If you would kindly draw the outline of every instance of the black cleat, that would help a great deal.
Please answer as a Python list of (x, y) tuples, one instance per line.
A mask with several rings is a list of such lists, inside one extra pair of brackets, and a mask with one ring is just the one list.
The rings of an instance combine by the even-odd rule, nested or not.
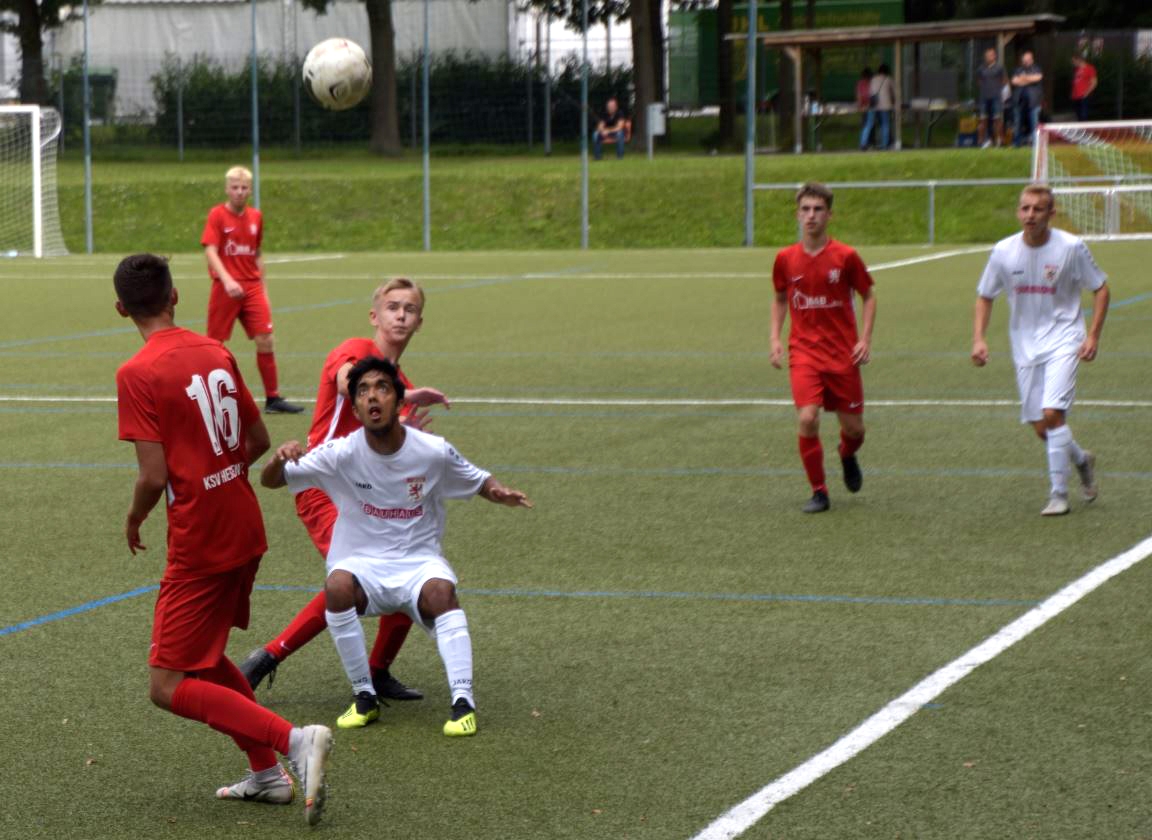
[(825, 491), (817, 490), (813, 495), (809, 501), (803, 506), (802, 511), (805, 513), (816, 513), (828, 511), (830, 507), (830, 501), (828, 495)]
[(855, 493), (861, 489), (863, 481), (863, 476), (856, 457), (854, 454), (841, 459), (843, 471), (843, 478), (845, 486), (850, 492)]
[(281, 397), (267, 397), (264, 411), (267, 414), (296, 414), (304, 411), (303, 407), (289, 402)]
[(389, 669), (373, 669), (372, 673), (373, 687), (379, 697), (399, 701), (421, 700), (425, 697), (421, 691), (407, 686), (390, 674)]
[(250, 653), (238, 667), (252, 689), (256, 689), (267, 675), (269, 688), (274, 680), (279, 661), (264, 648), (258, 648)]

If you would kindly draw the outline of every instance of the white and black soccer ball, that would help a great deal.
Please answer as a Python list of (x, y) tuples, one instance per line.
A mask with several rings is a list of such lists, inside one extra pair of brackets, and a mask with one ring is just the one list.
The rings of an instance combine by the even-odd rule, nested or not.
[(371, 65), (362, 48), (355, 42), (342, 38), (331, 38), (316, 44), (307, 54), (303, 64), (302, 75), (303, 85), (310, 98), (323, 108), (335, 111), (347, 110), (360, 103), (371, 89), (372, 71)]

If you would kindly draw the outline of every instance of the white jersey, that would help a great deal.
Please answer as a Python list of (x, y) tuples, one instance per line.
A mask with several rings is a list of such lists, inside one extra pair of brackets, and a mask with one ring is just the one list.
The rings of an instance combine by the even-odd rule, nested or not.
[(369, 448), (363, 428), (313, 449), (296, 463), (285, 462), (284, 476), (293, 494), (314, 486), (326, 493), (338, 509), (327, 564), (353, 557), (391, 560), (442, 555), (441, 542), (445, 521), (444, 499), (473, 497), (491, 474), (473, 465), (441, 437), (407, 427), (401, 448), (391, 455), (382, 455)]
[(1044, 363), (1056, 356), (1074, 353), (1086, 337), (1081, 306), (1082, 290), (1097, 291), (1108, 278), (1097, 265), (1087, 247), (1079, 237), (1052, 227), (1047, 243), (1039, 247), (1027, 246), (1022, 232), (1002, 240), (995, 245), (977, 289), (979, 296), (992, 299), (1007, 291), (1010, 310), (1009, 334), (1016, 366), (1030, 366)]

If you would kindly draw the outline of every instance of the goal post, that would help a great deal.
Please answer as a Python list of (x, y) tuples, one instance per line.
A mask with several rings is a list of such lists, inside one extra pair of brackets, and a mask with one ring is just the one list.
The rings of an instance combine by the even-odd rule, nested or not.
[(1, 105), (0, 110), (0, 256), (58, 256), (67, 254), (60, 226), (57, 193), (57, 149), (62, 123), (59, 113), (54, 109), (31, 105)]
[(1132, 120), (1042, 124), (1037, 129), (1033, 151), (1032, 180), (1050, 185), (1056, 195), (1061, 216), (1076, 233), (1090, 237), (1123, 238), (1152, 238), (1152, 120)]

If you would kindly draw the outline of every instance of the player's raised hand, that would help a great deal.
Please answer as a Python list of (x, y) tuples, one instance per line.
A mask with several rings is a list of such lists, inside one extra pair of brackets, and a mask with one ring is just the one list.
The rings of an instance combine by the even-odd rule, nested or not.
[(281, 462), (290, 461), (294, 463), (298, 462), (299, 458), (306, 454), (306, 450), (298, 441), (292, 440), (279, 446), (275, 452), (275, 459)]
[(442, 405), (446, 408), (450, 408), (449, 401), (444, 393), (435, 388), (425, 387), (415, 388), (405, 391), (404, 401), (416, 406), (423, 407), (435, 405)]
[(429, 407), (422, 410), (418, 408), (413, 410), (403, 417), (401, 421), (405, 426), (419, 430), (423, 430), (431, 424), (433, 418), (430, 415)]
[(512, 507), (534, 508), (533, 504), (523, 492), (504, 486), (493, 477), (489, 477), (480, 491), (480, 495), (492, 502)]

